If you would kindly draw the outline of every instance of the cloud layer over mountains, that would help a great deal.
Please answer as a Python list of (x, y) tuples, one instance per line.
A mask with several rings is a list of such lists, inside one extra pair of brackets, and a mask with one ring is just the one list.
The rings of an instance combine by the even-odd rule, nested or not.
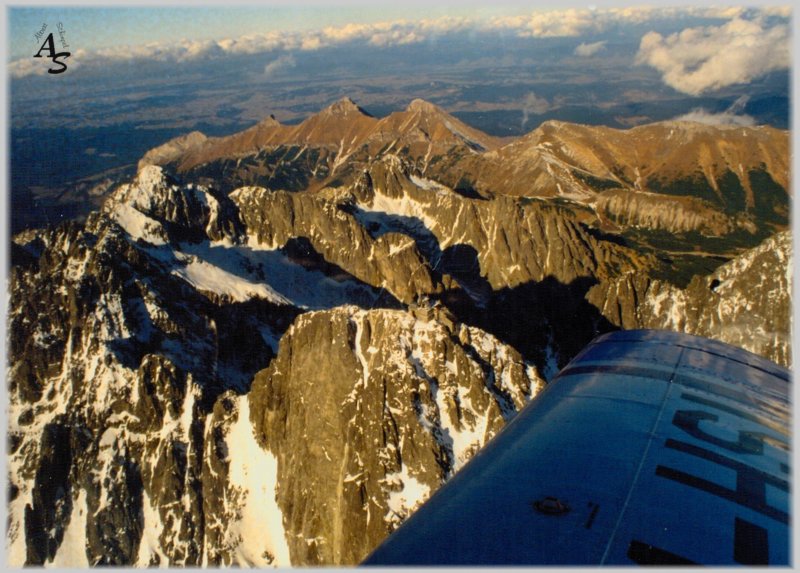
[[(293, 53), (319, 50), (355, 43), (371, 49), (378, 49), (443, 40), (454, 34), (485, 36), (499, 40), (509, 34), (519, 38), (577, 38), (573, 55), (587, 57), (603, 53), (608, 50), (606, 37), (621, 26), (636, 26), (644, 29), (637, 54), (629, 54), (634, 62), (657, 69), (666, 84), (683, 93), (697, 95), (734, 84), (748, 82), (766, 73), (789, 68), (790, 22), (791, 12), (789, 6), (762, 9), (690, 7), (676, 8), (579, 9), (533, 12), (529, 14), (485, 19), (448, 16), (434, 19), (402, 20), (371, 23), (353, 23), (310, 31), (278, 31), (217, 40), (184, 40), (168, 43), (158, 42), (135, 46), (113, 46), (93, 51), (76, 49), (70, 59), (70, 67), (95, 66), (127, 60), (143, 59), (160, 62), (179, 63), (237, 55), (267, 54), (264, 71), (267, 76), (294, 65)], [(9, 73), (15, 78), (46, 73), (48, 66), (42, 59), (24, 58), (9, 63)], [(665, 32), (664, 22), (670, 23)]]

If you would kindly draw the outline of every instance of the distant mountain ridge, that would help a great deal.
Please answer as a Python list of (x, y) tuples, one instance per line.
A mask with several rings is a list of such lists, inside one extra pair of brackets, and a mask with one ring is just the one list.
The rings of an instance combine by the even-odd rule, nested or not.
[(548, 121), (526, 135), (510, 142), (493, 137), (470, 127), (438, 107), (422, 100), (413, 100), (406, 109), (379, 119), (368, 114), (346, 97), (295, 126), (283, 126), (271, 117), (238, 134), (210, 139), (196, 132), (173, 140), (146, 153), (139, 163), (162, 165), (192, 179), (231, 190), (247, 184), (292, 191), (316, 190), (351, 182), (361, 169), (382, 156), (396, 154), (417, 168), (419, 173), (471, 196), (559, 197), (588, 206), (612, 228), (642, 227), (671, 232), (695, 231), (712, 237), (744, 232), (762, 238), (788, 225), (789, 178), (789, 132), (769, 127), (716, 126), (680, 121), (654, 123), (625, 130)]
[(271, 116), (247, 130), (227, 137), (207, 138), (197, 131), (190, 139), (182, 136), (148, 152), (139, 163), (140, 168), (147, 164), (172, 165), (180, 172), (186, 172), (200, 165), (217, 160), (250, 155), (268, 146), (295, 146), (332, 147), (338, 149), (335, 159), (340, 164), (358, 149), (364, 146), (375, 155), (389, 144), (401, 147), (405, 145), (415, 148), (426, 147), (448, 149), (462, 145), (481, 150), (494, 149), (500, 145), (500, 140), (472, 128), (430, 103), (419, 100), (413, 100), (404, 111), (395, 112), (382, 119), (372, 117), (348, 98), (343, 98), (295, 126), (282, 125)]

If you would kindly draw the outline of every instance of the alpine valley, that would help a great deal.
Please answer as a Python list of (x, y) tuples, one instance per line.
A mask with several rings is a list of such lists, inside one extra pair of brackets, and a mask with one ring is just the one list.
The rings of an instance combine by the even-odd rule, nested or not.
[(312, 566), (356, 564), (495, 435), (595, 335), (617, 329), (666, 328), (720, 339), (790, 367), (791, 242), (788, 132), (770, 127), (715, 126), (681, 121), (654, 123), (623, 130), (547, 121), (523, 137), (503, 140), (484, 134), (422, 99), (383, 118), (373, 117), (345, 98), (294, 126), (269, 118), (238, 134), (214, 138), (195, 131), (146, 152), (133, 179), (112, 188), (102, 206), (85, 220), (21, 232), (12, 238), (8, 322), (8, 553), (10, 565)]

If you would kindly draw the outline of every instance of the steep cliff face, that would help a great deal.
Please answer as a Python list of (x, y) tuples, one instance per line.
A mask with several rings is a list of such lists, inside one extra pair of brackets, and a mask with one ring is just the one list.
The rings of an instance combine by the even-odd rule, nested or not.
[(743, 219), (738, 220), (719, 211), (706, 201), (693, 197), (666, 197), (654, 193), (626, 190), (610, 190), (598, 194), (594, 206), (599, 216), (610, 220), (621, 228), (642, 228), (673, 233), (697, 232), (709, 236), (721, 236), (729, 234), (739, 228), (752, 229), (752, 224)]
[(366, 283), (384, 288), (399, 300), (408, 304), (421, 294), (437, 294), (459, 285), (479, 302), (491, 295), (491, 291), (552, 277), (565, 284), (582, 277), (604, 278), (625, 270), (648, 268), (654, 264), (654, 259), (614, 243), (597, 239), (575, 217), (571, 211), (539, 201), (522, 202), (511, 198), (499, 197), (491, 201), (467, 198), (439, 183), (414, 174), (412, 168), (394, 155), (373, 164), (352, 186), (315, 193), (271, 192), (262, 188), (241, 188), (230, 196), (238, 206), (243, 220), (257, 244), (267, 247), (284, 244), (293, 237), (306, 237), (314, 248), (329, 260)]
[(278, 504), (282, 510), (292, 563), (309, 564), (356, 564), (481, 447), (543, 386), (543, 382), (517, 352), (476, 328), (417, 318), (403, 311), (363, 311), (349, 306), (300, 316), (282, 340), (280, 352), (269, 368), (256, 376), (249, 396), (250, 414), (260, 440), (278, 460)]
[(378, 233), (393, 229), (405, 230), (434, 240), (433, 264), (440, 260), (446, 273), (449, 267), (457, 273), (471, 263), (494, 290), (552, 277), (566, 284), (580, 277), (608, 277), (624, 269), (643, 269), (653, 264), (653, 260), (610, 241), (598, 240), (580, 221), (573, 211), (545, 201), (521, 200), (500, 196), (487, 200), (466, 197), (436, 181), (422, 177), (396, 157), (391, 156), (374, 164), (368, 173), (354, 185), (353, 192), (358, 205), (357, 217), (368, 226), (372, 225)]
[[(213, 386), (211, 374), (216, 368), (210, 313), (196, 314), (183, 305), (164, 309), (164, 290), (193, 298), (177, 281), (165, 280), (156, 288), (151, 281), (160, 274), (121, 235), (120, 229), (98, 221), (89, 231), (55, 232), (34, 273), (15, 272), (12, 282), (9, 358), (10, 439), (9, 472), (12, 494), (10, 503), (9, 556), (12, 563), (58, 564), (74, 555), (76, 564), (158, 563), (165, 555), (178, 564), (198, 563), (203, 521), (191, 492), (200, 482), (201, 447), (193, 415), (202, 400), (203, 388)], [(152, 553), (143, 532), (160, 539), (159, 552)], [(196, 511), (200, 519), (188, 519)], [(58, 550), (66, 543), (67, 554)]]
[(668, 283), (630, 274), (611, 282), (599, 284), (590, 290), (587, 296), (611, 322), (623, 328), (651, 328), (673, 330), (717, 339), (744, 348), (787, 367), (791, 366), (791, 331), (792, 249), (791, 234), (787, 231), (765, 240), (762, 244), (721, 266), (708, 276), (696, 276), (684, 290)]
[(394, 232), (373, 238), (359, 222), (345, 210), (346, 204), (320, 196), (304, 193), (271, 192), (263, 188), (246, 187), (237, 190), (231, 196), (238, 206), (241, 217), (248, 231), (251, 247), (259, 249), (277, 248), (300, 236), (324, 258), (365, 283), (385, 290), (402, 302), (411, 303), (417, 294), (441, 292), (451, 281), (434, 272), (423, 257), (412, 238)]
[[(559, 354), (555, 361), (560, 365), (598, 333), (608, 328), (598, 314), (585, 306), (584, 293), (593, 283), (631, 271), (645, 272), (657, 264), (655, 258), (601, 237), (581, 222), (573, 209), (541, 201), (503, 197), (486, 200), (466, 197), (440, 183), (420, 176), (414, 167), (393, 154), (373, 163), (352, 185), (309, 192), (293, 193), (246, 187), (231, 194), (248, 234), (249, 247), (268, 250), (302, 236), (309, 248), (349, 274), (407, 305), (425, 295), (442, 301), (464, 321), (489, 331), (507, 343), (523, 345), (516, 347), (543, 368), (548, 355)], [(554, 301), (576, 322), (565, 322), (554, 305)]]

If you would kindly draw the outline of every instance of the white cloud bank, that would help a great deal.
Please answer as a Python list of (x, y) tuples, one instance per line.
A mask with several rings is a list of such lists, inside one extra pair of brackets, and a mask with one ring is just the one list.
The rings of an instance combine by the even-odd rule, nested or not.
[(697, 95), (731, 85), (749, 82), (770, 72), (790, 68), (790, 26), (789, 22), (767, 25), (762, 17), (751, 20), (744, 19), (737, 13), (733, 19), (720, 26), (688, 28), (665, 37), (656, 32), (649, 32), (642, 38), (637, 56), (637, 62), (651, 66), (661, 72), (663, 81), (674, 89), (690, 95)]
[(535, 12), (529, 15), (506, 17), (493, 19), (490, 23), (490, 27), (498, 29), (510, 29), (515, 31), (519, 37), (573, 37), (581, 35), (589, 31), (602, 29), (605, 19), (612, 14), (608, 11), (598, 11), (586, 9), (570, 9), (562, 11)]

